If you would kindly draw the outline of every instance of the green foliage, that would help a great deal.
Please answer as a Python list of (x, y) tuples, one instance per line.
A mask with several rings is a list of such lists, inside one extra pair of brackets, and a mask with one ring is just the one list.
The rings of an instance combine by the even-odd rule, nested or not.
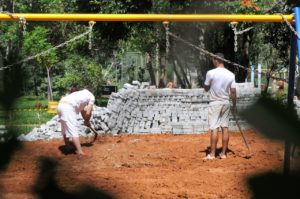
[[(57, 79), (56, 85), (61, 88), (62, 91), (69, 88), (71, 84), (77, 84), (80, 88), (89, 87), (93, 89), (95, 94), (99, 94), (99, 90), (98, 90), (103, 83), (102, 74), (102, 66), (96, 63), (94, 59), (88, 58), (80, 57), (73, 55), (75, 56), (71, 56), (63, 62), (65, 72), (63, 76)], [(61, 95), (64, 93), (60, 93)]]
[(4, 48), (12, 44), (12, 42), (16, 43), (18, 38), (18, 28), (19, 28), (17, 24), (12, 24), (11, 22), (7, 22), (1, 21), (0, 24), (0, 32), (1, 44), (0, 42), (1, 48)]
[[(48, 41), (49, 30), (46, 28), (42, 26), (36, 26), (33, 30), (26, 34), (22, 50), (22, 54), (25, 55), (36, 55), (40, 53), (42, 49), (46, 50), (53, 49), (53, 45)], [(33, 63), (37, 62), (36, 63), (35, 68), (37, 68), (44, 67), (46, 70), (48, 86), (48, 97), (49, 99), (53, 99), (51, 78), (50, 71), (51, 68), (54, 67), (58, 60), (55, 49), (41, 55), (37, 56)], [(39, 76), (35, 76), (36, 80), (42, 78)]]
[[(88, 50), (88, 38), (84, 37), (61, 48), (22, 64), (22, 68), (25, 81), (22, 92), (24, 94), (45, 95), (48, 85), (45, 67), (51, 68), (54, 95), (57, 99), (71, 83), (78, 82), (81, 86), (90, 85), (95, 88), (100, 86), (105, 80), (116, 76), (117, 70), (114, 70), (112, 62), (117, 61), (128, 51), (137, 51), (150, 56), (150, 64), (145, 68), (140, 68), (140, 73), (149, 73), (152, 65), (152, 73), (156, 75), (160, 68), (153, 68), (157, 65), (155, 55), (155, 46), (159, 45), (161, 58), (164, 59), (166, 50), (166, 37), (164, 28), (161, 23), (145, 22), (132, 22), (128, 23), (118, 22), (97, 22), (93, 30), (92, 50)], [(275, 66), (280, 67), (288, 64), (288, 52), (285, 47), (289, 44), (289, 30), (285, 25), (270, 23), (263, 24), (239, 23), (237, 29), (242, 30), (250, 26), (255, 28), (244, 36), (239, 36), (238, 44), (239, 50), (236, 54), (230, 50), (233, 45), (233, 33), (228, 23), (174, 23), (170, 23), (170, 30), (181, 37), (212, 52), (222, 51), (228, 53), (227, 58), (237, 62), (250, 63), (245, 59), (249, 58), (252, 63), (262, 63), (268, 67)], [(241, 0), (232, 1), (210, 0), (201, 1), (189, 0), (184, 1), (176, 0), (141, 1), (137, 0), (111, 1), (89, 0), (72, 0), (68, 1), (56, 0), (35, 1), (30, 4), (20, 1), (14, 3), (14, 12), (47, 13), (158, 13), (197, 13), (201, 14), (218, 13), (226, 13), (230, 14), (237, 13), (254, 14), (267, 12), (283, 12), (291, 12), (292, 8), (297, 2), (292, 0), (287, 2), (288, 7), (283, 7), (283, 2), (272, 8), (278, 1), (252, 0), (259, 8), (241, 5)], [(10, 64), (50, 48), (70, 39), (86, 31), (89, 23), (67, 22), (28, 22), (26, 27), (27, 33), (24, 38), (18, 24), (13, 22), (0, 22), (0, 51), (4, 60), (4, 65)], [(187, 70), (198, 71), (200, 86), (206, 71), (210, 66), (209, 57), (203, 55), (191, 48), (170, 38), (171, 48)], [(244, 39), (248, 34), (251, 38), (249, 50), (249, 57), (244, 57)], [(159, 67), (167, 64), (168, 77), (172, 78), (173, 64), (170, 60), (168, 64), (160, 63)], [(4, 10), (12, 11), (12, 4), (6, 1), (3, 5)], [(198, 40), (203, 33), (203, 41)], [(77, 62), (85, 66), (81, 68)], [(21, 57), (18, 57), (18, 52), (21, 52)], [(89, 82), (86, 77), (92, 78)]]
[(120, 1), (100, 0), (93, 0), (89, 1), (89, 3), (90, 7), (86, 6), (86, 1), (82, 0), (79, 3), (80, 8), (84, 7), (90, 11), (99, 12), (101, 9), (102, 13), (116, 13), (120, 14), (125, 13), (129, 13), (142, 12), (150, 8), (152, 1), (150, 0), (138, 1), (140, 0), (126, 0)]
[[(48, 49), (53, 48), (53, 46), (48, 40), (49, 30), (46, 28), (41, 26), (37, 26), (31, 31), (26, 34), (22, 50), (23, 56), (33, 55), (37, 54), (41, 52), (41, 49), (47, 50)], [(50, 68), (57, 62), (57, 56), (55, 51), (51, 51), (46, 54), (40, 56), (36, 58), (37, 64)]]

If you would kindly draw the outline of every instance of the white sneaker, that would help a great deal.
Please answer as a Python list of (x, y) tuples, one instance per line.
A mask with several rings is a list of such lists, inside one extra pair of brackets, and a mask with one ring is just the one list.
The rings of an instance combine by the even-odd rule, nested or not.
[(210, 155), (209, 153), (207, 156), (202, 159), (205, 160), (214, 160), (215, 158), (215, 157)]
[(227, 157), (225, 154), (221, 153), (219, 153), (220, 160), (221, 159), (226, 159)]

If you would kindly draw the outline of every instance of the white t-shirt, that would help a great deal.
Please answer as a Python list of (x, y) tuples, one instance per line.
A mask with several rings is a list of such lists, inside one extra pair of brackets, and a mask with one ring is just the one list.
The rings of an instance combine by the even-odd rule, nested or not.
[(62, 98), (61, 101), (65, 101), (71, 103), (75, 109), (77, 113), (81, 112), (88, 104), (92, 104), (92, 106), (95, 102), (95, 98), (93, 94), (89, 91), (86, 89), (83, 90), (74, 92)]
[(216, 69), (209, 70), (206, 75), (206, 79), (204, 83), (206, 86), (210, 86), (209, 93), (211, 103), (212, 102), (229, 102), (230, 97), (229, 96), (230, 88), (234, 88), (236, 87), (235, 82), (235, 76), (232, 72), (225, 68), (214, 68)]

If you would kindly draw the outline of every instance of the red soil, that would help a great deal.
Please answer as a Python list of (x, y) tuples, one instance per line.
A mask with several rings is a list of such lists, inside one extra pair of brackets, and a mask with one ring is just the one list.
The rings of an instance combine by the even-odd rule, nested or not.
[(36, 184), (39, 171), (39, 157), (44, 156), (54, 158), (59, 163), (55, 177), (58, 186), (63, 190), (70, 193), (79, 190), (82, 185), (89, 185), (98, 190), (103, 190), (115, 198), (125, 199), (146, 198), (252, 198), (252, 193), (247, 183), (247, 177), (271, 171), (282, 173), (284, 147), (282, 142), (272, 141), (250, 130), (244, 133), (252, 151), (251, 159), (246, 159), (247, 149), (239, 133), (231, 133), (229, 147), (231, 151), (226, 159), (216, 159), (208, 162), (202, 160), (209, 145), (209, 134), (187, 135), (156, 134), (148, 135), (122, 135), (114, 137), (110, 136), (100, 136), (92, 146), (83, 148), (87, 156), (79, 158), (75, 154), (65, 155), (58, 149), (64, 143), (60, 140), (49, 141), (23, 142), (23, 148), (14, 155), (6, 170), (0, 173), (0, 197), (17, 199), (24, 198), (37, 198), (37, 195), (32, 194), (32, 188)]

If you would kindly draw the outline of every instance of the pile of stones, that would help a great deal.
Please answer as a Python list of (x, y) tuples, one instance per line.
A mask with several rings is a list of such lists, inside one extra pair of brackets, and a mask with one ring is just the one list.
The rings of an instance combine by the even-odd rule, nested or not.
[[(59, 118), (56, 114), (51, 120), (44, 124), (34, 129), (29, 133), (25, 135), (24, 133), (17, 138), (22, 141), (27, 141), (44, 140), (61, 139), (62, 137), (61, 130), (61, 126), (59, 120)], [(99, 133), (103, 133), (108, 131), (109, 130), (106, 124), (108, 120), (110, 114), (108, 109), (96, 106), (94, 106), (93, 117), (91, 120), (91, 123), (94, 128), (94, 129), (99, 130)], [(90, 129), (85, 126), (84, 125), (84, 121), (80, 114), (79, 114), (77, 118), (78, 122), (79, 135), (83, 137), (93, 136), (90, 130)]]

